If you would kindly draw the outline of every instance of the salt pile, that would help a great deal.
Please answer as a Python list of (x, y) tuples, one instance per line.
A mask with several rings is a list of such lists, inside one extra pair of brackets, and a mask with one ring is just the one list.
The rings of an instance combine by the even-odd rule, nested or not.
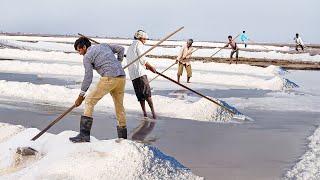
[(287, 172), (285, 178), (283, 179), (290, 180), (288, 179), (303, 180), (316, 180), (320, 179), (320, 128), (318, 128), (313, 135), (308, 138), (310, 142), (308, 146), (309, 150), (301, 157), (299, 162), (289, 171)]
[(217, 99), (211, 98), (215, 101), (219, 104), (220, 104), (226, 107), (226, 108), (220, 106), (213, 103), (204, 98), (201, 98), (200, 100), (194, 103), (193, 102), (193, 106), (192, 111), (187, 111), (186, 113), (190, 112), (190, 116), (195, 117), (199, 120), (211, 122), (230, 122), (232, 119), (234, 115), (229, 112), (229, 111), (225, 109), (228, 108), (229, 109), (234, 112), (237, 116), (238, 117), (240, 117), (247, 118), (242, 114), (235, 108), (229, 105), (225, 102)]
[[(78, 133), (71, 131), (65, 131), (57, 135), (47, 133), (36, 141), (32, 142), (28, 140), (40, 130), (29, 128), (22, 131), (16, 135), (12, 135), (10, 139), (0, 142), (0, 179), (78, 179), (119, 179), (123, 180), (128, 179), (204, 179), (192, 173), (191, 170), (185, 167), (172, 157), (166, 155), (155, 147), (138, 143), (132, 141), (126, 140), (116, 143), (115, 140), (98, 140), (92, 137), (92, 142), (88, 143), (74, 144), (69, 142), (68, 138)], [(29, 146), (37, 150), (40, 154), (32, 159), (20, 159), (17, 162), (17, 157), (15, 151), (18, 146)]]

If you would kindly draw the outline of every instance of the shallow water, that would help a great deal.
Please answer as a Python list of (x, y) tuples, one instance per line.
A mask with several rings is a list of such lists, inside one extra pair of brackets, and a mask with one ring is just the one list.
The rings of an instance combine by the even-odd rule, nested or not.
[[(147, 140), (167, 154), (174, 157), (184, 165), (190, 168), (196, 174), (211, 179), (280, 179), (285, 172), (294, 165), (300, 156), (305, 152), (308, 142), (306, 138), (311, 135), (319, 123), (320, 113), (274, 111), (237, 108), (240, 112), (254, 119), (254, 122), (238, 123), (223, 123), (201, 122), (184, 119), (177, 119), (160, 116), (152, 128), (144, 127), (144, 122), (140, 112), (127, 112), (127, 117), (129, 134), (133, 136), (138, 128), (146, 129), (136, 135)], [(50, 104), (30, 104), (25, 102), (0, 99), (0, 122), (4, 122), (42, 129), (66, 109), (65, 107), (54, 106)], [(223, 98), (236, 97), (244, 99), (249, 98), (256, 98), (268, 96), (269, 91), (252, 89), (244, 89), (237, 87), (224, 87), (208, 84), (192, 83), (188, 85), (204, 94), (217, 98)], [(92, 135), (100, 139), (110, 139), (116, 137), (116, 122), (114, 112), (106, 109), (106, 112), (95, 112)], [(286, 76), (298, 84), (301, 88), (292, 92), (312, 93), (318, 96), (316, 89), (320, 89), (317, 79), (319, 72), (294, 71)], [(44, 84), (65, 85), (73, 85), (76, 89), (79, 85), (74, 80), (67, 81), (62, 79), (42, 77), (39, 80), (37, 75), (29, 74), (20, 74), (0, 73), (0, 79), (4, 80)], [(57, 133), (67, 130), (79, 131), (79, 118), (82, 112), (79, 110), (75, 110), (48, 131), (52, 133)], [(172, 92), (181, 88), (175, 85), (171, 85), (166, 81), (161, 80), (151, 85), (154, 89), (153, 94), (171, 97), (176, 97)], [(126, 93), (134, 94), (131, 83), (127, 81)], [(195, 95), (186, 92), (187, 98), (198, 99)]]
[[(246, 110), (241, 111), (248, 115), (256, 120), (251, 122), (236, 124), (227, 124), (200, 122), (189, 120), (166, 118), (168, 117), (159, 117), (153, 127), (141, 132), (147, 140), (154, 140), (153, 144), (161, 150), (169, 155), (174, 157), (183, 164), (191, 169), (195, 174), (203, 176), (209, 179), (278, 179), (289, 169), (304, 152), (306, 147), (306, 137), (312, 134), (319, 122), (320, 113), (288, 112), (278, 112)], [(60, 107), (24, 104), (8, 104), (0, 106), (0, 122), (7, 122), (13, 124), (20, 124), (27, 127), (36, 127), (40, 129), (44, 128), (49, 122), (58, 116), (65, 109)], [(113, 114), (101, 113), (96, 113), (94, 119), (94, 123), (92, 131), (92, 135), (100, 139), (110, 139), (116, 137), (115, 118)], [(78, 131), (80, 111), (75, 111), (50, 129), (49, 132), (56, 133), (66, 130), (73, 130)], [(129, 134), (133, 136), (134, 130), (141, 128), (145, 122), (136, 112), (128, 112), (128, 124)]]

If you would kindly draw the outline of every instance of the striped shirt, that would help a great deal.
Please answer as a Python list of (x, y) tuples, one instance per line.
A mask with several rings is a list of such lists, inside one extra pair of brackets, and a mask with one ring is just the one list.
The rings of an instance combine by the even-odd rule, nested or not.
[[(93, 69), (97, 71), (102, 77), (112, 77), (125, 76), (125, 73), (121, 65), (122, 59), (123, 61), (124, 52), (124, 48), (121, 46), (109, 44), (100, 44), (98, 45), (92, 46), (88, 48), (86, 53), (83, 58), (83, 64), (85, 69), (85, 73), (83, 81), (81, 86), (81, 90), (80, 95), (84, 95), (90, 86), (92, 82), (93, 76)], [(117, 54), (117, 59), (115, 55), (115, 54)]]

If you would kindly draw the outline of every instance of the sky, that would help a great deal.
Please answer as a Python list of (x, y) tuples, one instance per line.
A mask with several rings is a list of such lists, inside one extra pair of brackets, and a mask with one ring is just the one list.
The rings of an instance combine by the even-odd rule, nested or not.
[(136, 30), (141, 29), (145, 30), (151, 39), (159, 39), (172, 32), (182, 26), (186, 27), (171, 39), (182, 40), (192, 38), (197, 41), (226, 41), (229, 34), (235, 36), (245, 30), (251, 40), (256, 42), (293, 43), (294, 34), (298, 32), (306, 43), (311, 43), (320, 44), (320, 11), (318, 10), (320, 6), (320, 0), (222, 0), (218, 1), (214, 0), (99, 0), (54, 0), (50, 1), (46, 0), (0, 0), (1, 4), (0, 9), (0, 31), (7, 32), (41, 33), (44, 34), (72, 34), (81, 33), (92, 36), (99, 36), (131, 38)]

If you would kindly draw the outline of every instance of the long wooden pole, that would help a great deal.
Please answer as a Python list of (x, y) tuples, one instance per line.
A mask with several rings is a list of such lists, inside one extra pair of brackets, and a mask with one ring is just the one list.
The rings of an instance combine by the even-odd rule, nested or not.
[(97, 44), (101, 44), (100, 43), (91, 38), (88, 37), (80, 33), (78, 33), (79, 36), (84, 37)]
[[(144, 56), (159, 45), (168, 39), (175, 34), (183, 29), (184, 28), (183, 26), (181, 27), (175, 31), (168, 35), (157, 43), (150, 48), (135, 59), (125, 66), (122, 68), (125, 69), (137, 61), (142, 57)], [(87, 38), (93, 42), (98, 43), (96, 44), (100, 44), (98, 42), (93, 40), (94, 39), (89, 38)], [(83, 34), (78, 33), (80, 36), (85, 37), (87, 36), (81, 35)]]
[(60, 120), (70, 112), (77, 106), (75, 105), (73, 105), (57, 118), (53, 121), (45, 128), (30, 140), (34, 141), (40, 137), (42, 135), (55, 124), (60, 121)]
[[(225, 46), (221, 47), (219, 50), (214, 53), (209, 57), (207, 58), (210, 58), (217, 54), (219, 52), (223, 49), (227, 47), (224, 47), (229, 43), (225, 44)], [(232, 39), (234, 40), (238, 39), (237, 38), (240, 34), (239, 34), (234, 38)]]
[[(171, 65), (161, 72), (161, 74), (162, 74), (168, 70), (176, 64), (178, 64), (176, 62), (172, 64)], [(158, 77), (160, 76), (158, 75), (157, 74), (154, 78), (149, 81), (149, 84), (151, 82)], [(197, 51), (199, 48), (198, 48), (194, 50), (190, 53), (191, 54)]]
[(163, 74), (158, 72), (155, 72), (159, 75), (182, 87), (202, 97), (208, 100), (221, 107), (222, 107), (232, 114), (235, 115), (236, 115), (236, 113), (230, 109), (226, 107), (218, 102), (214, 101), (213, 99), (209, 98), (206, 96), (186, 86), (178, 82)]
[[(56, 119), (53, 121), (45, 128), (30, 140), (35, 141), (37, 139), (47, 131), (55, 124), (58, 122), (65, 116), (73, 110), (76, 106), (75, 104), (74, 104)], [(132, 64), (146, 54), (163, 42), (178, 32), (184, 28), (185, 27), (182, 27), (172, 33), (168, 35), (156, 44), (152, 46), (152, 47), (137, 58), (133, 61), (124, 67), (124, 69), (131, 65)], [(80, 36), (85, 37), (94, 42), (98, 44), (100, 44), (100, 43), (79, 33), (78, 33)]]
[[(176, 64), (178, 63), (175, 62), (172, 64), (167, 68), (160, 73), (162, 74), (172, 67)], [(161, 75), (157, 74), (154, 78), (149, 81), (149, 84), (151, 82), (159, 76)]]

